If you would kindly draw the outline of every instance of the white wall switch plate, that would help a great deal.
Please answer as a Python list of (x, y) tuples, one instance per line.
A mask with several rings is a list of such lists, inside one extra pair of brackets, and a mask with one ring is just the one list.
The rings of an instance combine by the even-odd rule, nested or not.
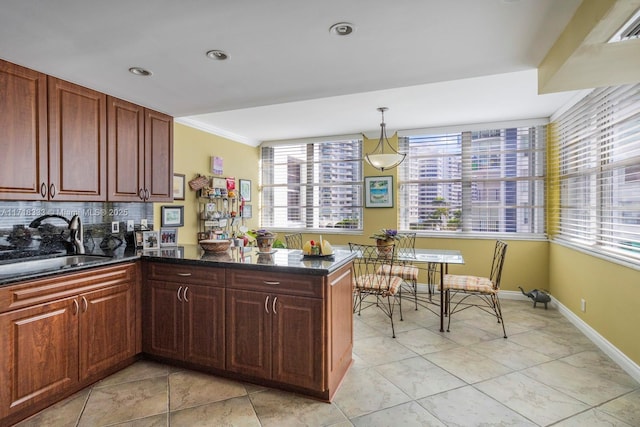
[(147, 219), (141, 219), (140, 222), (141, 227), (146, 228), (148, 225)]
[(127, 232), (134, 231), (134, 220), (127, 220)]
[(113, 221), (111, 225), (111, 229), (112, 233), (118, 233), (119, 231), (119, 222), (115, 221)]

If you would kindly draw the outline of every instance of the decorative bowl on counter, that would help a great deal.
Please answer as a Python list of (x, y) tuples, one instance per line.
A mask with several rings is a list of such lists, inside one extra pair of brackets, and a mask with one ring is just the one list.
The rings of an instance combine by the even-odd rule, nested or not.
[(201, 241), (200, 239), (199, 244), (205, 251), (210, 252), (224, 252), (228, 250), (230, 246), (231, 241), (227, 239), (206, 239)]

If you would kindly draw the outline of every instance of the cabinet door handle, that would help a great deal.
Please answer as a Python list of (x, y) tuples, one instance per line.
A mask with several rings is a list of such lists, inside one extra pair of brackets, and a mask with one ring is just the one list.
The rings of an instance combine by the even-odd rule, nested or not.
[(181, 293), (183, 287), (181, 286), (180, 286), (177, 291), (177, 299), (181, 302), (182, 302)]
[(40, 193), (43, 199), (44, 198), (45, 198), (47, 194), (47, 186), (43, 181), (40, 188)]
[(140, 199), (143, 200), (144, 200), (144, 191), (141, 187), (139, 190), (139, 194), (138, 194)]
[(79, 306), (77, 301), (75, 298), (73, 301), (73, 310), (74, 308), (73, 314), (76, 315), (77, 315), (79, 310)]
[(191, 273), (175, 273), (179, 276), (184, 277), (189, 277), (193, 274)]
[(264, 281), (262, 282), (266, 285), (278, 285), (281, 283), (278, 281)]
[(150, 193), (148, 189), (145, 189), (145, 202), (147, 199), (148, 201), (150, 197)]
[(268, 302), (270, 297), (268, 296), (266, 296), (265, 299), (264, 307), (267, 314), (270, 314), (268, 308)]
[(55, 184), (51, 183), (49, 187), (49, 192), (50, 198), (54, 198), (56, 194), (56, 189)]
[(274, 315), (277, 315), (276, 306), (277, 301), (278, 297), (276, 297), (278, 296), (274, 297), (272, 305), (272, 310)]
[(186, 286), (183, 292), (183, 298), (185, 302), (189, 303), (188, 297), (187, 293), (189, 288), (190, 287)]
[(88, 304), (87, 300), (83, 295), (82, 300), (83, 307), (82, 311), (85, 312), (86, 312), (88, 308)]

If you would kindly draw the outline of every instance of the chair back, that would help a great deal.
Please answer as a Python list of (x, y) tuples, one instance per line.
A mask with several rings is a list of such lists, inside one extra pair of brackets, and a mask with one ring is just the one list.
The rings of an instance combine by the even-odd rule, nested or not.
[(290, 249), (302, 249), (303, 244), (302, 241), (302, 233), (291, 233), (293, 234), (289, 234), (285, 235), (285, 239), (287, 248)]
[(493, 284), (495, 289), (499, 289), (500, 285), (502, 270), (507, 248), (507, 244), (503, 241), (497, 240), (495, 246), (492, 264), (491, 271), (489, 278)]
[[(395, 258), (395, 244), (388, 245), (392, 247), (386, 253), (382, 253), (376, 245), (366, 245), (354, 243), (349, 243), (350, 251), (357, 253), (354, 263), (354, 278), (356, 286), (364, 288), (375, 289), (382, 291), (388, 290), (393, 276), (390, 274), (391, 268), (382, 269), (383, 266), (392, 266)], [(380, 273), (385, 270), (387, 273)]]
[(401, 259), (406, 258), (416, 258), (415, 253), (415, 242), (417, 233), (413, 232), (407, 232), (403, 233), (398, 233), (397, 235), (399, 239), (396, 244), (396, 253), (397, 257)]

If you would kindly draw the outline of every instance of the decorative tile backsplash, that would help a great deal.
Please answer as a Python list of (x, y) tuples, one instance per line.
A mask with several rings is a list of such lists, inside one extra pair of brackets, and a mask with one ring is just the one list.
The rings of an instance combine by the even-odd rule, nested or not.
[[(146, 218), (149, 228), (153, 229), (153, 203), (71, 202), (32, 202), (0, 201), (0, 251), (4, 251), (5, 258), (11, 259), (13, 251), (17, 257), (20, 252), (36, 250), (43, 253), (68, 248), (68, 222), (58, 217), (50, 217), (42, 220), (38, 227), (30, 227), (31, 222), (45, 215), (61, 216), (69, 220), (74, 215), (79, 215), (84, 229), (84, 243), (88, 252), (92, 252), (94, 248), (124, 246), (131, 233), (126, 232), (128, 223), (133, 220), (134, 230), (139, 230), (141, 221)], [(112, 224), (114, 220), (118, 222), (117, 232), (112, 232)]]

